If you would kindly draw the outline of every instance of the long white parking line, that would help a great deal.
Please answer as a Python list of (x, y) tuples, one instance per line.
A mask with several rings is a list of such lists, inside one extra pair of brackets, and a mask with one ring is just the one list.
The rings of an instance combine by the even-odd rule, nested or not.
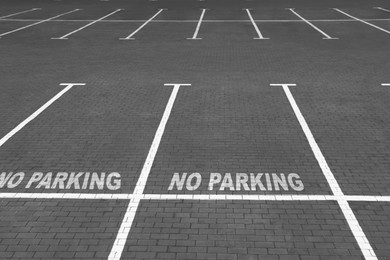
[(310, 129), (297, 104), (288, 86), (296, 86), (296, 84), (271, 84), (271, 86), (277, 86), (282, 87), (291, 106), (296, 116), (307, 139), (315, 157), (331, 189), (333, 194), (340, 197), (337, 201), (356, 240), (360, 248), (360, 249), (366, 260), (378, 260), (373, 249), (366, 237), (355, 215), (349, 205), (348, 201), (343, 199), (344, 195), (338, 183), (330, 169), (328, 164), (319, 147)]
[[(168, 86), (173, 86), (173, 90), (169, 99), (163, 115), (146, 159), (144, 164), (140, 175), (134, 190), (134, 195), (142, 195), (145, 188), (148, 177), (152, 166), (161, 141), (167, 123), (169, 118), (176, 98), (179, 90), (181, 86), (191, 86), (191, 84), (172, 84), (168, 83), (163, 85)], [(111, 251), (108, 258), (110, 260), (116, 260), (120, 259), (122, 252), (135, 216), (138, 207), (140, 202), (140, 198), (132, 198), (129, 203), (128, 207), (121, 225), (118, 231), (117, 236)]]
[(16, 29), (13, 30), (5, 33), (0, 34), (0, 37), (25, 29), (42, 23), (55, 19), (64, 15), (69, 14), (80, 10), (82, 9), (74, 9), (74, 10), (58, 15), (44, 20), (40, 20), (40, 21), (23, 27)]
[(34, 119), (64, 94), (68, 91), (74, 86), (83, 85), (85, 85), (85, 83), (62, 83), (59, 85), (66, 86), (65, 88), (48, 101), (42, 106), (12, 130), (2, 138), (0, 140), (0, 147), (6, 142), (14, 135), (18, 132), (25, 126)]
[(133, 36), (144, 27), (156, 17), (164, 10), (167, 10), (165, 9), (159, 9), (159, 11), (148, 20), (144, 23), (132, 33), (128, 36), (124, 38), (120, 38), (120, 40), (134, 40)]
[(380, 85), (385, 86), (390, 86), (390, 83), (383, 83)]
[(209, 10), (207, 9), (202, 9), (202, 12), (198, 22), (197, 25), (196, 29), (192, 38), (188, 38), (186, 39), (193, 40), (199, 40), (203, 38), (197, 38), (199, 31), (200, 27), (204, 17), (206, 10)]
[(384, 32), (388, 34), (390, 34), (390, 31), (384, 29), (380, 27), (368, 22), (353, 16), (345, 12), (340, 10), (341, 9), (333, 8), (335, 10), (353, 19), (357, 21), (359, 21), (368, 25)]
[(334, 40), (332, 39), (337, 39), (339, 38), (335, 38), (330, 36), (313, 24), (306, 19), (304, 18), (296, 12), (295, 13), (294, 8), (286, 8), (289, 10), (303, 21), (319, 32), (324, 36), (326, 37), (322, 39)]
[(51, 38), (54, 39), (59, 39), (61, 40), (68, 39), (67, 37), (86, 28), (106, 18), (124, 9), (118, 9), (98, 19), (91, 22), (84, 26), (80, 27), (80, 28), (73, 31), (60, 37), (56, 38)]
[(2, 19), (14, 16), (21, 14), (30, 12), (38, 10), (41, 10), (41, 8), (33, 8), (29, 10), (28, 10), (15, 13), (0, 17), (0, 19)]
[(263, 36), (255, 22), (251, 14), (249, 9), (243, 9), (246, 10), (247, 13), (249, 17), (251, 22), (255, 29), (258, 35), (258, 37), (256, 38), (253, 39), (270, 39), (268, 38), (263, 37)]
[(221, 200), (244, 201), (248, 200), (253, 201), (336, 201), (340, 200), (360, 202), (390, 202), (390, 196), (350, 195), (339, 196), (329, 195), (255, 195), (249, 194), (245, 195), (219, 194), (135, 194), (131, 193), (131, 194), (91, 193), (23, 193), (0, 193), (0, 199), (63, 199), (98, 200), (102, 199), (107, 200), (129, 200), (133, 199), (146, 200)]
[(390, 10), (382, 8), (383, 7), (374, 7), (374, 9), (378, 9), (386, 12), (390, 12)]

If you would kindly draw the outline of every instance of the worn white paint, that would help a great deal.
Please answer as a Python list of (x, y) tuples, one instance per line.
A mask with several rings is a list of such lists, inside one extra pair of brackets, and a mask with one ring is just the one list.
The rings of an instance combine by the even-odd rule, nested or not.
[(209, 10), (207, 9), (202, 9), (201, 15), (198, 22), (194, 33), (192, 38), (188, 38), (186, 39), (193, 40), (199, 40), (203, 38), (198, 38), (198, 34), (200, 29), (201, 24), (203, 20), (206, 10)]
[(30, 122), (34, 119), (45, 110), (58, 99), (68, 91), (74, 86), (78, 86), (85, 85), (85, 83), (61, 83), (60, 85), (66, 86), (66, 87), (52, 98), (22, 122), (18, 125), (2, 138), (0, 140), (0, 147), (6, 142), (13, 136), (17, 133)]
[(41, 8), (34, 8), (27, 10), (11, 14), (0, 17), (0, 19), (2, 19), (14, 16), (21, 14), (30, 12), (38, 10), (41, 10)]
[(67, 37), (88, 27), (106, 18), (124, 9), (118, 9), (98, 19), (91, 22), (86, 25), (79, 28), (69, 33), (57, 38), (51, 38), (53, 39), (57, 39), (64, 40), (68, 39)]
[(35, 23), (12, 30), (4, 33), (0, 34), (0, 37), (16, 32), (33, 26), (49, 21), (65, 15), (68, 14), (81, 10), (82, 9), (74, 9), (74, 10), (64, 13), (61, 14), (47, 19), (41, 20)]
[(328, 164), (319, 147), (309, 127), (296, 102), (289, 88), (291, 86), (296, 86), (296, 84), (271, 84), (271, 86), (277, 86), (282, 87), (290, 104), (301, 127), (305, 135), (315, 157), (333, 193), (337, 197), (341, 197), (337, 201), (358, 244), (360, 249), (366, 260), (378, 260), (360, 225), (355, 215), (351, 209), (347, 200), (343, 199), (344, 195)]
[(258, 37), (256, 38), (253, 39), (268, 39), (270, 38), (265, 38), (262, 34), (257, 25), (251, 14), (249, 9), (244, 9), (247, 13), (253, 26), (254, 26), (255, 30), (258, 35)]

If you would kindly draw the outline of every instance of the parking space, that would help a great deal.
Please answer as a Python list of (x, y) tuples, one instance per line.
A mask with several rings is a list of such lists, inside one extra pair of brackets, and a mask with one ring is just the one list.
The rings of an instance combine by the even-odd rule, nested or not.
[(118, 230), (120, 222), (123, 216), (123, 210), (126, 206), (126, 202), (118, 201), (60, 200), (31, 200), (26, 199), (12, 200), (3, 200), (0, 202), (2, 209), (0, 216), (0, 232), (1, 254), (3, 259), (107, 259), (108, 253), (113, 242), (113, 238)]
[(350, 204), (352, 208), (356, 214), (369, 240), (371, 241), (379, 259), (388, 259), (390, 252), (388, 246), (390, 238), (389, 236), (390, 232), (389, 228), (390, 226), (389, 210), (390, 210), (388, 203), (370, 203), (370, 204), (359, 202), (354, 202)]
[(345, 222), (336, 204), (327, 202), (317, 203), (310, 202), (298, 203), (275, 202), (255, 203), (244, 201), (169, 201), (153, 202), (143, 201), (141, 205), (135, 219), (131, 233), (123, 253), (123, 259), (272, 259), (363, 259)]

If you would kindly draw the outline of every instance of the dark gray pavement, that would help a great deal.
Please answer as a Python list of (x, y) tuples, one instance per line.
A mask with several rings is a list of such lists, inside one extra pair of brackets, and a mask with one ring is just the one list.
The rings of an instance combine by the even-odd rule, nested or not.
[[(390, 87), (380, 85), (390, 81), (390, 4), (383, 0), (334, 1), (184, 0), (131, 1), (67, 0), (0, 0), (0, 199), (0, 259), (344, 259), (389, 259), (390, 153)], [(20, 129), (16, 127), (66, 87), (60, 83), (85, 83), (85, 86), (74, 86)], [(276, 83), (292, 83), (297, 85), (289, 88), (308, 128), (303, 127), (283, 88), (269, 85)], [(61, 40), (56, 39), (118, 9), (122, 10)], [(267, 40), (254, 40), (258, 35), (244, 8), (249, 8), (258, 28)], [(166, 9), (139, 30), (132, 40), (119, 40), (130, 35), (161, 9)], [(181, 87), (172, 102), (173, 87), (165, 83), (190, 83), (191, 87)], [(207, 9), (197, 35), (200, 40), (187, 40), (194, 35), (203, 8)], [(75, 9), (81, 10), (29, 27), (25, 27)], [(333, 9), (334, 7), (363, 21), (357, 21)], [(309, 21), (311, 26), (286, 8), (290, 8)], [(323, 33), (339, 39), (325, 40)], [(171, 112), (162, 116), (171, 104)], [(1, 17), (25, 11), (15, 16)]]

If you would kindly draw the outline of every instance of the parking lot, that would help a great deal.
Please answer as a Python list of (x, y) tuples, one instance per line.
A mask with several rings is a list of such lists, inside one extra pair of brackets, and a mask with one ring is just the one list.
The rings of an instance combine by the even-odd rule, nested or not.
[(279, 259), (390, 259), (390, 66), (390, 4), (384, 0), (313, 1), (309, 0), (82, 0), (0, 0), (0, 123), (0, 259)]

